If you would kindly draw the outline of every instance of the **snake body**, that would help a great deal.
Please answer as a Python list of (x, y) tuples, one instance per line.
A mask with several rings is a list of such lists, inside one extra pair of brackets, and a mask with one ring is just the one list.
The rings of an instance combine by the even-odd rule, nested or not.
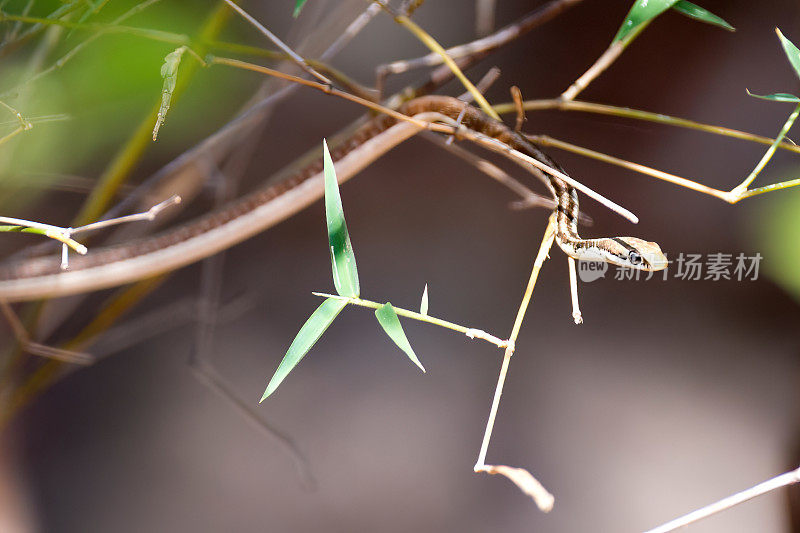
[[(248, 194), (218, 210), (154, 236), (127, 243), (90, 251), (88, 255), (71, 259), (69, 271), (61, 270), (58, 257), (42, 257), (0, 266), (0, 300), (18, 301), (88, 292), (132, 282), (182, 267), (214, 254), (272, 226), (310, 204), (323, 195), (322, 159), (319, 158), (284, 180)], [(642, 270), (659, 270), (666, 267), (667, 262), (658, 244), (631, 237), (583, 239), (577, 233), (578, 199), (576, 190), (560, 178), (548, 175), (548, 185), (556, 200), (557, 229), (556, 241), (565, 253), (577, 259), (594, 259)], [(399, 108), (400, 113), (427, 120), (445, 116), (469, 129), (496, 140), (563, 172), (560, 166), (537, 146), (518, 133), (474, 107), (454, 98), (445, 96), (425, 96), (409, 101)], [(419, 127), (388, 116), (378, 116), (363, 125), (348, 139), (330, 150), (341, 182), (349, 178), (396, 145), (420, 131)]]

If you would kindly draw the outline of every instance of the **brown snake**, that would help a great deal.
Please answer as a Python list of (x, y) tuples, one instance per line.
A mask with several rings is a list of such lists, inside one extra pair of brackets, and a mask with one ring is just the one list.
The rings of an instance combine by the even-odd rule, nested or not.
[[(63, 271), (56, 257), (43, 257), (0, 266), (0, 300), (19, 301), (81, 293), (121, 285), (183, 267), (227, 248), (285, 219), (313, 202), (323, 195), (322, 162), (321, 157), (283, 181), (252, 192), (218, 210), (154, 236), (131, 242), (95, 250), (71, 261), (69, 270)], [(548, 185), (556, 201), (557, 228), (556, 240), (564, 252), (573, 258), (598, 260), (642, 270), (662, 270), (668, 264), (658, 244), (631, 237), (583, 239), (577, 233), (578, 199), (576, 190), (559, 177), (547, 175)], [(455, 98), (444, 96), (424, 96), (407, 102), (397, 110), (403, 114), (425, 120), (447, 117), (467, 129), (493, 139), (562, 172), (561, 167), (537, 146), (504, 124), (489, 117), (478, 109)], [(340, 182), (348, 179), (390, 149), (420, 131), (419, 126), (381, 115), (371, 120), (331, 151)]]

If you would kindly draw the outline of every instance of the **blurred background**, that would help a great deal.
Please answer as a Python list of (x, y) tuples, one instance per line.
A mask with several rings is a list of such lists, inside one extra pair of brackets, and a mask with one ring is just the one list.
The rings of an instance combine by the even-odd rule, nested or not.
[[(799, 465), (800, 190), (790, 190), (749, 199), (735, 206), (605, 164), (550, 149), (572, 176), (637, 213), (642, 221), (634, 227), (587, 198), (581, 206), (595, 221), (583, 236), (634, 235), (657, 241), (672, 258), (681, 253), (763, 255), (757, 281), (615, 280), (611, 277), (579, 286), (584, 325), (572, 324), (566, 257), (555, 248), (540, 277), (510, 370), (487, 461), (529, 469), (557, 497), (553, 512), (544, 515), (506, 479), (472, 474), (499, 370), (501, 351), (432, 326), (404, 321), (405, 331), (428, 372), (422, 375), (379, 329), (369, 309), (347, 309), (268, 402), (256, 403), (298, 329), (319, 302), (310, 291), (332, 291), (322, 202), (229, 251), (218, 261), (224, 317), (213, 331), (176, 312), (153, 328), (106, 342), (101, 362), (69, 373), (16, 416), (2, 436), (0, 526), (3, 531), (116, 532), (163, 531), (642, 531)], [(455, 157), (418, 138), (397, 148), (341, 188), (365, 297), (415, 310), (427, 282), (432, 315), (507, 337), (547, 220), (546, 210), (509, 210), (513, 195)], [(129, 35), (103, 35), (62, 68), (21, 90), (19, 84), (88, 36), (81, 30), (66, 31), (55, 50), (41, 48), (41, 38), (1, 52), (3, 99), (29, 118), (59, 116), (0, 146), (2, 213), (68, 226), (95, 181), (161, 97), (159, 68), (174, 46)], [(733, 2), (702, 0), (701, 4), (738, 28), (732, 34), (669, 12), (658, 18), (579, 99), (645, 109), (774, 137), (791, 110), (789, 105), (755, 100), (744, 93), (799, 92), (800, 87), (773, 29), (800, 44), (800, 9), (795, 1)], [(728, 190), (747, 175), (766, 149), (760, 145), (670, 127), (594, 115), (555, 111), (529, 113), (526, 128)], [(495, 65), (503, 72), (486, 96), (493, 103), (509, 101), (509, 86), (518, 85), (526, 99), (556, 97), (604, 51), (630, 7), (630, 0), (586, 0), (468, 70), (474, 81)], [(199, 70), (129, 177), (133, 187), (228, 122), (264, 83), (260, 75), (217, 66)], [(240, 190), (251, 188), (362, 114), (360, 107), (302, 88), (276, 106), (249, 151), (236, 159)], [(310, 0), (297, 22), (291, 18), (294, 1), (241, 2), (261, 22), (313, 58), (363, 9), (364, 2)], [(425, 54), (424, 46), (382, 13), (330, 63), (368, 86), (378, 64)], [(800, 532), (785, 489), (691, 526), (696, 532)], [(190, 370), (187, 360), (202, 352), (228, 386), (303, 454), (315, 485), (310, 489), (282, 444), (259, 429)], [(475, 39), (473, 2), (427, 0), (414, 19), (447, 47)], [(163, 0), (125, 24), (194, 35), (217, 4), (209, 0)], [(131, 323), (185, 301), (191, 311), (208, 268), (196, 265), (176, 273), (126, 318)], [(103, 295), (82, 302), (47, 340), (57, 342), (77, 333), (103, 303)], [(762, 185), (799, 176), (800, 158), (780, 152), (756, 183)], [(232, 16), (220, 39), (269, 47), (254, 29)], [(499, 0), (497, 27), (513, 22), (544, 1)], [(213, 179), (181, 216), (188, 219), (214, 205)], [(137, 2), (114, 0), (91, 21), (111, 21)], [(0, 237), (5, 256), (38, 241), (31, 235)], [(419, 72), (389, 79), (390, 91), (426, 78)], [(44, 16), (62, 4), (35, 0), (29, 16)], [(3, 2), (5, 12), (22, 13), (28, 2)], [(439, 92), (456, 95), (463, 91), (452, 82)]]

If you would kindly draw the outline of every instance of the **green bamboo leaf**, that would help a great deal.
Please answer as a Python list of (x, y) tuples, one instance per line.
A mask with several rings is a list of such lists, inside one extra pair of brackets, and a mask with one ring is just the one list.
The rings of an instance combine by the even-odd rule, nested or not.
[(280, 384), (319, 339), (347, 304), (347, 300), (336, 298), (328, 298), (316, 309), (304, 324), (291, 344), (279, 366), (269, 383), (260, 401), (261, 403), (274, 392)]
[(327, 142), (323, 140), (324, 154), (325, 207), (334, 283), (339, 296), (358, 297), (360, 293), (359, 282), (355, 258), (345, 221), (335, 169), (328, 149)]
[(786, 93), (777, 93), (766, 95), (759, 95), (752, 93), (747, 89), (746, 90), (748, 95), (756, 98), (773, 101), (781, 102), (785, 102), (800, 103), (800, 99), (796, 96)]
[(375, 316), (387, 334), (395, 343), (399, 347), (404, 351), (414, 364), (415, 364), (425, 373), (425, 369), (414, 352), (406, 336), (395, 311), (391, 303), (387, 303), (375, 311)]
[(633, 39), (644, 27), (648, 23), (675, 4), (678, 0), (636, 0), (627, 15), (614, 39), (614, 42), (628, 41)]
[(167, 114), (170, 108), (172, 97), (175, 89), (178, 70), (183, 55), (187, 50), (187, 46), (182, 46), (165, 56), (160, 72), (163, 79), (162, 94), (162, 98), (152, 136), (153, 141), (157, 140), (159, 130), (164, 123)]
[(710, 24), (718, 26), (729, 31), (735, 31), (735, 28), (723, 19), (703, 8), (685, 0), (680, 0), (674, 4), (673, 9), (691, 18)]
[(425, 285), (421, 301), (420, 310), (420, 314), (426, 316), (428, 315), (429, 304), (428, 293), (428, 286), (426, 283)]
[(613, 42), (628, 42), (632, 40), (655, 18), (667, 10), (673, 8), (685, 15), (707, 23), (719, 26), (729, 30), (734, 31), (733, 27), (724, 20), (703, 8), (685, 0), (636, 0), (615, 37)]
[(297, 18), (307, 0), (296, 0), (296, 4), (294, 9), (293, 16), (295, 18)]
[(789, 40), (782, 34), (780, 30), (776, 28), (776, 32), (780, 39), (785, 52), (797, 75), (800, 77), (800, 50)]

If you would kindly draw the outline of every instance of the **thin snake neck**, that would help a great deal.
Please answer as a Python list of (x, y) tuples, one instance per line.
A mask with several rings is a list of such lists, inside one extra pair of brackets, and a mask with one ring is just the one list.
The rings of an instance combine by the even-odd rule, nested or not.
[[(69, 266), (71, 271), (93, 268), (134, 258), (176, 245), (208, 232), (250, 212), (300, 185), (323, 170), (323, 160), (319, 157), (284, 180), (248, 194), (218, 210), (156, 235), (131, 242), (91, 251), (88, 255), (72, 259)], [(435, 112), (448, 117), (469, 129), (495, 139), (546, 164), (563, 172), (562, 168), (537, 146), (501, 122), (493, 119), (478, 109), (458, 99), (446, 96), (425, 96), (408, 101), (399, 108), (399, 112), (411, 116), (426, 112)], [(581, 240), (577, 232), (578, 200), (575, 189), (559, 178), (548, 175), (548, 182), (557, 202), (557, 242), (570, 255), (590, 241)], [(359, 128), (347, 139), (331, 149), (332, 160), (338, 161), (370, 139), (382, 133), (397, 123), (398, 119), (381, 114)], [(51, 275), (61, 272), (58, 257), (42, 257), (11, 264), (0, 268), (0, 280), (5, 281)]]

